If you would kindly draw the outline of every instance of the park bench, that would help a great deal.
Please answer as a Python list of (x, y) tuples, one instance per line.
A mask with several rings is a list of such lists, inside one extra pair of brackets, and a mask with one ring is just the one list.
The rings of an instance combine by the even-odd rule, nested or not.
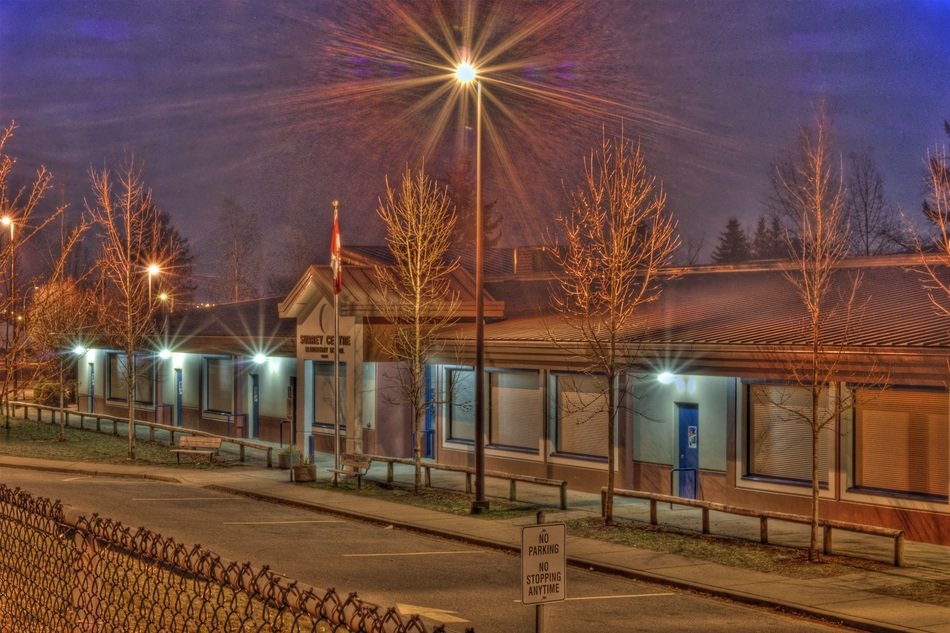
[[(486, 471), (484, 476), (502, 479), (507, 479), (509, 483), (509, 500), (517, 502), (517, 482), (522, 482), (545, 486), (557, 487), (559, 491), (559, 505), (561, 509), (567, 510), (567, 490), (568, 482), (564, 480), (498, 471)], [(425, 487), (432, 487), (431, 470), (463, 473), (465, 477), (465, 492), (469, 494), (473, 492), (472, 478), (477, 474), (473, 467), (461, 465), (445, 464), (426, 461), (421, 463), (423, 471), (424, 483)], [(414, 460), (410, 458), (399, 458), (371, 455), (372, 460), (384, 462), (387, 464), (387, 483), (392, 484), (394, 480), (394, 464), (414, 465)]]
[(358, 488), (361, 488), (361, 477), (367, 473), (373, 459), (368, 455), (352, 453), (346, 453), (341, 456), (340, 464), (340, 468), (333, 468), (327, 469), (338, 477), (351, 478), (356, 477)]
[(209, 464), (213, 462), (214, 457), (218, 452), (222, 443), (222, 438), (218, 437), (211, 437), (188, 435), (181, 435), (175, 448), (170, 449), (176, 456), (179, 464), (181, 453), (203, 455), (208, 455), (209, 459)]

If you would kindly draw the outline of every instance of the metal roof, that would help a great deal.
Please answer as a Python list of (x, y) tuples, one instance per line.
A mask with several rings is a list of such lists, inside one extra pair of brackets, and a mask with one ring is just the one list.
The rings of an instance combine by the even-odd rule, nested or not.
[[(343, 286), (338, 298), (340, 315), (374, 317), (383, 315), (378, 307), (383, 301), (383, 295), (377, 281), (375, 266), (343, 266)], [(328, 265), (311, 265), (278, 308), (281, 318), (304, 318), (323, 299), (332, 300), (332, 268)], [(474, 280), (468, 272), (457, 267), (451, 275), (450, 286), (460, 299), (457, 315), (460, 319), (472, 319), (475, 312)], [(505, 305), (486, 291), (484, 299), (484, 315), (489, 319), (503, 317)]]
[[(636, 319), (625, 328), (624, 336), (644, 343), (796, 346), (809, 344), (807, 314), (792, 282), (795, 274), (788, 266), (777, 265), (764, 268), (759, 266), (703, 269), (692, 269), (667, 282), (658, 300), (643, 307)], [(922, 282), (921, 273), (911, 266), (912, 261), (906, 258), (876, 258), (835, 270), (824, 329), (825, 341), (830, 344), (860, 347), (905, 347), (950, 348), (950, 321), (936, 313)], [(548, 295), (554, 287), (551, 281), (535, 280), (522, 283), (512, 281), (490, 286), (494, 293), (506, 300), (507, 313), (516, 317), (486, 327), (486, 340), (537, 340), (545, 326), (556, 334), (570, 339), (570, 331), (552, 311)], [(844, 301), (855, 278), (859, 283), (852, 313), (847, 315)]]
[(174, 312), (168, 315), (166, 335), (170, 347), (180, 351), (197, 351), (246, 355), (261, 353), (271, 356), (294, 356), (295, 322), (279, 318), (277, 307), (279, 297), (261, 299), (191, 308)]

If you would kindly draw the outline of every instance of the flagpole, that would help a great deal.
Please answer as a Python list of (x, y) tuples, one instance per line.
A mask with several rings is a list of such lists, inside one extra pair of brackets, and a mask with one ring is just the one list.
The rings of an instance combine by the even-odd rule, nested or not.
[(334, 382), (334, 485), (337, 484), (338, 472), (340, 468), (340, 452), (339, 448), (340, 432), (340, 409), (339, 372), (339, 295), (342, 270), (338, 221), (338, 200), (333, 200), (334, 217), (333, 232), (332, 256), (334, 267), (333, 273), (334, 307), (334, 372), (333, 376)]

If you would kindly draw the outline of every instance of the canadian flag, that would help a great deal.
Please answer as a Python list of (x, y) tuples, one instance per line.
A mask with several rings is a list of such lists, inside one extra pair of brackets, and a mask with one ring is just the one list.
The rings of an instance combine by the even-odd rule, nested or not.
[(333, 290), (334, 294), (339, 294), (342, 289), (342, 275), (341, 242), (338, 220), (337, 201), (334, 201), (333, 231), (331, 241), (331, 266), (333, 273)]

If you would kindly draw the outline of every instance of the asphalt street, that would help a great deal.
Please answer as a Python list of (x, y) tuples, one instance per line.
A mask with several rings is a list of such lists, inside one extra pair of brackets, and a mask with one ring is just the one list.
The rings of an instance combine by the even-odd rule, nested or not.
[[(534, 607), (520, 604), (520, 558), (511, 554), (365, 522), (342, 519), (332, 515), (212, 491), (199, 487), (140, 479), (124, 479), (0, 468), (0, 482), (38, 495), (57, 499), (83, 513), (99, 513), (133, 528), (144, 527), (188, 545), (198, 543), (226, 559), (269, 567), (274, 571), (319, 588), (334, 588), (343, 596), (356, 590), (362, 599), (388, 607), (397, 605), (402, 613), (420, 613), (431, 622), (444, 623), (451, 632), (474, 626), (478, 632), (534, 631)], [(584, 630), (678, 632), (683, 630), (789, 632), (841, 631), (846, 629), (647, 583), (571, 567), (567, 574), (568, 600), (546, 605), (546, 633)]]

